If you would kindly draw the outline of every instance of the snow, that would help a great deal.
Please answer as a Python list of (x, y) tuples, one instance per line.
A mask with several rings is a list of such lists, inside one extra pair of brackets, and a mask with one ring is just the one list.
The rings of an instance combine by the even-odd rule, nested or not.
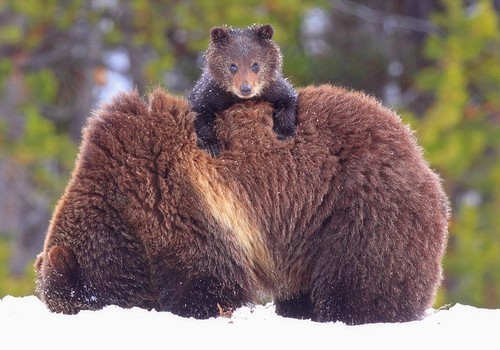
[(10, 344), (8, 348), (33, 349), (165, 349), (175, 348), (190, 349), (194, 348), (213, 349), (306, 349), (325, 348), (422, 349), (452, 348), (457, 345), (464, 349), (472, 347), (480, 349), (499, 348), (500, 309), (484, 309), (457, 304), (447, 310), (429, 310), (428, 316), (421, 321), (393, 324), (371, 324), (356, 326), (348, 326), (342, 323), (318, 323), (308, 320), (298, 320), (281, 317), (275, 314), (273, 305), (240, 308), (234, 312), (231, 318), (216, 318), (205, 320), (183, 318), (167, 312), (149, 311), (137, 308), (127, 309), (111, 306), (98, 311), (83, 311), (76, 315), (66, 315), (51, 313), (35, 296), (21, 297), (7, 296), (0, 300), (0, 344)]

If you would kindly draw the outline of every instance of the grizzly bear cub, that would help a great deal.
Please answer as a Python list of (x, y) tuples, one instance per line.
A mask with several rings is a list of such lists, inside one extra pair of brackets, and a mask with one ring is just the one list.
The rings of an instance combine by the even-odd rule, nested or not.
[(293, 87), (281, 74), (282, 58), (280, 50), (273, 40), (274, 28), (270, 25), (255, 25), (242, 29), (235, 29), (228, 27), (216, 27), (211, 30), (211, 40), (206, 55), (206, 65), (200, 78), (196, 83), (188, 98), (193, 111), (198, 113), (194, 123), (200, 146), (215, 156), (220, 153), (220, 144), (215, 131), (216, 114), (236, 103), (249, 99), (266, 101), (271, 103), (275, 111), (274, 116), (274, 130), (281, 140), (294, 135), (296, 120), (297, 94)]

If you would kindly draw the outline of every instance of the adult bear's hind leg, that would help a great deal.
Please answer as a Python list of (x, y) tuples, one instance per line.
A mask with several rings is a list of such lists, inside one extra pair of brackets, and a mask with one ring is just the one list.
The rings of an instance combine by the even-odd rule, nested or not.
[(309, 293), (300, 293), (298, 295), (284, 299), (279, 298), (275, 299), (276, 313), (284, 317), (287, 317), (301, 319), (310, 319), (312, 316), (312, 305), (310, 295)]
[(79, 306), (82, 299), (79, 283), (79, 266), (74, 252), (68, 247), (56, 245), (52, 247), (46, 252), (39, 255), (35, 263), (35, 268), (37, 276), (37, 292), (41, 300), (45, 302), (51, 311), (69, 314), (74, 314), (81, 310)]
[(193, 317), (199, 319), (205, 319), (227, 314), (244, 305), (249, 302), (250, 298), (246, 289), (236, 283), (232, 283), (228, 281), (223, 282), (218, 278), (213, 276), (195, 277), (191, 276), (184, 281), (178, 283), (178, 289), (167, 294), (174, 294), (162, 301), (162, 309), (184, 317)]

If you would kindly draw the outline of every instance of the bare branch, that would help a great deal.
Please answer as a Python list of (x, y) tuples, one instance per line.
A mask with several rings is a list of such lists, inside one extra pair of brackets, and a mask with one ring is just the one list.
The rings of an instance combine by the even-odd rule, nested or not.
[(389, 31), (395, 28), (399, 28), (419, 32), (442, 35), (444, 31), (430, 21), (409, 16), (391, 14), (387, 14), (381, 11), (375, 10), (365, 5), (360, 4), (354, 1), (346, 0), (330, 0), (331, 7), (369, 22), (377, 24), (382, 24), (384, 28)]

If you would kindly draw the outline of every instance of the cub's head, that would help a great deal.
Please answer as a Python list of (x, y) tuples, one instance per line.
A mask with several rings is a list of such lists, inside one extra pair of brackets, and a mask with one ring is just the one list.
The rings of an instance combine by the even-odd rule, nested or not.
[(216, 27), (211, 30), (211, 39), (207, 54), (207, 67), (212, 77), (220, 87), (242, 98), (248, 99), (259, 95), (266, 86), (277, 77), (281, 75), (281, 66), (282, 60), (280, 50), (273, 40), (274, 28), (270, 25), (255, 25), (242, 29), (234, 29), (230, 27)]

